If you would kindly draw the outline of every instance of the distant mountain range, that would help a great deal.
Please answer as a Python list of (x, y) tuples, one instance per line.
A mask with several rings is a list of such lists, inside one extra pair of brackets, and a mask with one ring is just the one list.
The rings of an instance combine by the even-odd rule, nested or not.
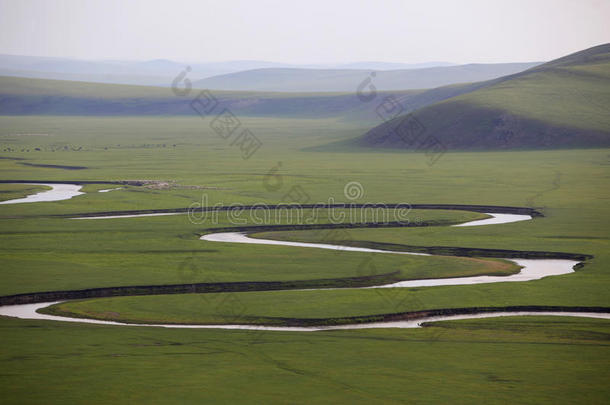
[(240, 60), (223, 62), (193, 63), (179, 62), (163, 59), (144, 61), (119, 61), (107, 60), (103, 61), (81, 60), (63, 58), (5, 55), (0, 55), (0, 75), (8, 76), (104, 83), (165, 86), (170, 86), (173, 79), (188, 66), (191, 68), (188, 79), (195, 81), (210, 77), (248, 70), (274, 68), (329, 69), (354, 69), (377, 70), (410, 69), (429, 67), (448, 66), (453, 64), (446, 62), (431, 62), (411, 64), (380, 62), (359, 62), (333, 65), (313, 64), (298, 65), (264, 61), (248, 60)]
[(237, 90), (287, 92), (355, 92), (362, 83), (368, 78), (373, 86), (378, 90), (388, 90), (425, 89), (459, 83), (475, 82), (488, 80), (523, 71), (539, 64), (538, 62), (526, 63), (475, 64), (378, 71), (351, 69), (316, 69), (270, 68), (249, 70), (212, 77), (193, 82), (193, 87), (220, 90)]
[(441, 147), (451, 149), (571, 148), (576, 147), (610, 146), (610, 44), (604, 44), (560, 58), (520, 73), (483, 83), (479, 88), (415, 110), (412, 114), (398, 116), (368, 131), (356, 144), (367, 147), (416, 150), (425, 148), (427, 139)]

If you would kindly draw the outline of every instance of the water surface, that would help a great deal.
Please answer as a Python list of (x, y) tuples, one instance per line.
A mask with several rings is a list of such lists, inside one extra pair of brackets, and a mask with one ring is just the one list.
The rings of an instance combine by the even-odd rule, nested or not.
[(51, 190), (42, 191), (28, 196), (24, 198), (14, 199), (0, 202), (0, 204), (11, 204), (26, 203), (45, 202), (66, 200), (79, 195), (86, 194), (83, 192), (79, 191), (82, 187), (81, 185), (71, 184), (60, 184), (38, 183), (4, 183), (7, 184), (22, 184), (41, 185), (51, 187)]

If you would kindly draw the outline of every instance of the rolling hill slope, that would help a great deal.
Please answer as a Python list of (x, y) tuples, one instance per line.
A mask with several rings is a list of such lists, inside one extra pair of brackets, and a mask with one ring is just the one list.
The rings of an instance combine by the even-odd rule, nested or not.
[(438, 66), (449, 66), (453, 64), (445, 62), (401, 63), (366, 61), (331, 65), (314, 64), (298, 65), (268, 61), (252, 60), (238, 60), (219, 62), (180, 62), (164, 59), (138, 61), (118, 60), (85, 60), (66, 58), (0, 54), (0, 76), (6, 76), (58, 80), (79, 81), (102, 83), (157, 86), (169, 87), (176, 76), (188, 65), (191, 69), (189, 73), (190, 80), (194, 81), (214, 76), (255, 69), (272, 68), (338, 69), (355, 69), (380, 70), (413, 69)]
[[(0, 76), (0, 115), (84, 115), (89, 116), (124, 115), (196, 115), (190, 103), (200, 94), (201, 90), (193, 90), (188, 96), (178, 97), (169, 88), (36, 79), (30, 79)], [(381, 92), (376, 95), (375, 100), (363, 101), (354, 93), (285, 93), (239, 92), (211, 91), (219, 104), (209, 115), (215, 115), (227, 107), (236, 115), (307, 118), (320, 118), (335, 117), (361, 121), (370, 126), (379, 121), (377, 110), (381, 101), (390, 94)], [(408, 111), (469, 91), (482, 85), (475, 83), (448, 86), (429, 90), (413, 90), (399, 91), (391, 93)]]
[(419, 141), (411, 139), (416, 135), (412, 131), (406, 135), (400, 128), (409, 122), (419, 128), (417, 132), (421, 138), (432, 137), (446, 148), (457, 149), (503, 149), (610, 146), (610, 44), (603, 44), (538, 66), (524, 72), (488, 82), (477, 90), (444, 100), (415, 111), (412, 116), (400, 116), (372, 129), (355, 142), (361, 146), (390, 148), (417, 149)]
[[(265, 68), (232, 73), (206, 78), (193, 83), (193, 87), (223, 90), (274, 91), (279, 92), (309, 92), (313, 91), (336, 92), (355, 92), (359, 85), (371, 74), (371, 70), (341, 69), (304, 69), (282, 68)], [(526, 63), (474, 64), (451, 66), (430, 67), (426, 68), (377, 71), (373, 81), (376, 88), (382, 91), (391, 91), (409, 89), (425, 89), (459, 83), (476, 82), (488, 80), (523, 71), (539, 64), (538, 62)]]

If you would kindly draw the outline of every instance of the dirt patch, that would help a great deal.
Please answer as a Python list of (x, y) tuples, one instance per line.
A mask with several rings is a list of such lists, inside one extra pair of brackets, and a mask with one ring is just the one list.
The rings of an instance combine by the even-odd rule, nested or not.
[(133, 186), (145, 187), (145, 188), (158, 190), (173, 189), (224, 189), (224, 188), (204, 186), (192, 185), (181, 185), (177, 184), (174, 180), (124, 180), (117, 183)]
[(125, 180), (118, 183), (133, 186), (143, 187), (151, 189), (169, 189), (175, 187), (175, 182), (171, 180), (170, 181), (148, 180)]
[(484, 265), (488, 268), (490, 273), (497, 274), (506, 274), (506, 272), (520, 268), (517, 266), (516, 268), (513, 263), (500, 261), (496, 260), (487, 260), (476, 258), (468, 257), (464, 257), (463, 259)]
[(121, 314), (117, 312), (108, 311), (106, 312), (100, 313), (99, 315), (105, 318), (116, 318), (120, 317)]

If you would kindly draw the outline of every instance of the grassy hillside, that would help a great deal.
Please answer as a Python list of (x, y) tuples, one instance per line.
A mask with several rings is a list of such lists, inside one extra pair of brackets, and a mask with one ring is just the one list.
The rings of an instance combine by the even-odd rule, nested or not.
[[(308, 69), (269, 68), (251, 70), (221, 75), (203, 79), (194, 83), (194, 87), (227, 90), (276, 91), (286, 92), (315, 91), (334, 91), (355, 92), (359, 85), (371, 74), (371, 70), (341, 69)], [(380, 90), (425, 89), (459, 83), (473, 82), (489, 80), (523, 71), (539, 64), (538, 62), (525, 63), (475, 64), (423, 68), (419, 69), (401, 69), (376, 72), (373, 80), (375, 87)]]
[[(447, 148), (464, 149), (549, 147), (610, 146), (610, 44), (605, 44), (555, 60), (522, 73), (489, 82), (476, 91), (460, 95), (420, 109), (414, 113), (421, 137), (433, 136)], [(358, 141), (359, 145), (395, 148), (417, 148), (421, 141), (411, 141), (403, 130), (402, 135), (396, 132), (401, 125), (413, 121), (403, 116), (374, 128)]]
[[(200, 90), (193, 90), (186, 96), (178, 97), (168, 88), (143, 86), (107, 84), (39, 79), (30, 79), (0, 76), (0, 115), (84, 115), (88, 116), (179, 115), (197, 116), (190, 103), (200, 94)], [(394, 92), (379, 92), (373, 101), (362, 101), (354, 91), (347, 93), (290, 93), (213, 91), (212, 95), (217, 99), (218, 105), (210, 114), (214, 116), (226, 108), (230, 109), (237, 116), (256, 116), (310, 118), (339, 117), (359, 121), (367, 121), (369, 126), (379, 121), (377, 110), (382, 100), (391, 94), (409, 111), (471, 90), (481, 85), (479, 83), (454, 85), (428, 90), (410, 90)]]

